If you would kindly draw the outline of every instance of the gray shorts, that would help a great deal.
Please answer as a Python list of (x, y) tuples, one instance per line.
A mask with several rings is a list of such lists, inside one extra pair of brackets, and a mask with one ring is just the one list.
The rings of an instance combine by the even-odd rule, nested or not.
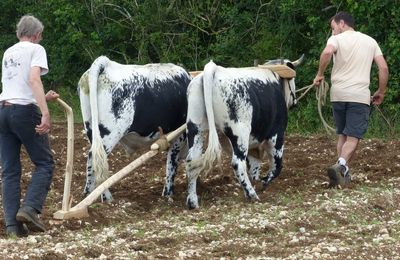
[(333, 116), (335, 121), (336, 127), (336, 133), (361, 139), (366, 132), (368, 127), (368, 123), (370, 112), (370, 106), (365, 104), (353, 102), (332, 102), (333, 112)]

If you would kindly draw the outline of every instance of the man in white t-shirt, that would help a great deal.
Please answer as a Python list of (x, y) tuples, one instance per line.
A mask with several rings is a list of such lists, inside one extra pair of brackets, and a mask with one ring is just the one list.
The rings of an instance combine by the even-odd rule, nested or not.
[[(28, 236), (27, 226), (31, 232), (44, 232), (45, 228), (38, 216), (41, 212), (51, 183), (54, 167), (54, 163), (49, 145), (48, 134), (50, 127), (50, 116), (46, 101), (58, 98), (58, 94), (50, 90), (45, 96), (41, 76), (48, 72), (47, 58), (45, 49), (39, 44), (44, 26), (36, 17), (27, 15), (22, 17), (18, 23), (16, 32), (19, 42), (7, 49), (4, 53), (2, 61), (2, 92), (0, 96), (0, 156), (2, 168), (2, 200), (7, 236)], [(20, 208), (21, 189), (20, 185), (22, 170), (20, 159), (21, 145), (23, 145), (35, 167), (21, 207)]]
[[(329, 186), (332, 187), (349, 183), (351, 179), (349, 172), (349, 168), (347, 164), (351, 159), (357, 148), (359, 141), (367, 131), (370, 108), (370, 104), (377, 105), (382, 104), (387, 86), (389, 72), (388, 67), (380, 48), (376, 41), (370, 36), (354, 30), (354, 19), (348, 12), (339, 12), (331, 19), (330, 24), (332, 31), (332, 36), (328, 39), (327, 44), (320, 57), (319, 67), (318, 72), (314, 80), (314, 84), (318, 86), (324, 79), (324, 73), (333, 56), (333, 66), (331, 74), (331, 86), (330, 94), (336, 128), (336, 132), (338, 135), (337, 148), (338, 158), (337, 163), (327, 169), (327, 173), (330, 180)], [(379, 78), (378, 89), (371, 98), (370, 88), (369, 90), (371, 66), (374, 61), (378, 67), (379, 73)]]

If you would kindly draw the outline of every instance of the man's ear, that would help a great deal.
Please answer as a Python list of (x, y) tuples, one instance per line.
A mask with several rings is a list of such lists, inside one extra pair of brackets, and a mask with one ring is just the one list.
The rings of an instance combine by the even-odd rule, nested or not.
[(37, 43), (41, 40), (42, 32), (39, 32), (32, 37), (34, 42)]

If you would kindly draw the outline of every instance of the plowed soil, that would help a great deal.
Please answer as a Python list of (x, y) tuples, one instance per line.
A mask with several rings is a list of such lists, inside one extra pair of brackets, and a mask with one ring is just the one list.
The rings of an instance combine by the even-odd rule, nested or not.
[[(400, 140), (363, 139), (354, 160), (350, 164), (353, 179), (350, 185), (341, 189), (327, 189), (326, 168), (336, 161), (335, 136), (319, 135), (310, 136), (290, 135), (286, 136), (283, 172), (264, 192), (259, 183), (255, 184), (261, 201), (254, 203), (247, 202), (230, 166), (230, 154), (224, 154), (223, 173), (216, 168), (205, 177), (201, 177), (198, 187), (200, 206), (198, 210), (186, 210), (186, 184), (183, 161), (176, 179), (174, 200), (169, 202), (161, 196), (165, 174), (165, 154), (157, 155), (110, 188), (114, 199), (109, 205), (98, 201), (88, 208), (90, 217), (81, 219), (55, 220), (52, 215), (61, 208), (64, 185), (67, 145), (67, 129), (65, 124), (54, 124), (50, 137), (56, 165), (53, 183), (41, 218), (49, 230), (44, 233), (32, 233), (26, 238), (5, 238), (2, 211), (0, 215), (0, 257), (19, 259), (149, 259), (160, 258), (199, 259), (222, 258), (228, 259), (249, 258), (274, 259), (319, 259), (323, 258), (350, 259), (399, 259), (400, 239)], [(88, 145), (80, 124), (75, 124), (74, 171), (71, 190), (73, 196), (72, 207), (84, 198), (83, 193)], [(116, 172), (132, 161), (118, 145), (109, 158), (111, 172)], [(23, 154), (23, 192), (26, 188), (32, 169), (29, 159)], [(143, 149), (133, 156), (138, 156), (147, 150)], [(263, 166), (264, 172), (269, 167), (266, 162)]]

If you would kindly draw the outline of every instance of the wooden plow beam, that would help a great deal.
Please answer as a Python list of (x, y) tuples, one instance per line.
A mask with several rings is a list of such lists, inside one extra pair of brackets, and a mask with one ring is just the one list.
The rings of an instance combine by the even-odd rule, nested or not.
[[(259, 65), (255, 67), (248, 67), (246, 68), (251, 68), (268, 69), (272, 71), (277, 73), (280, 77), (285, 78), (292, 78), (296, 77), (296, 71), (289, 67), (285, 65)], [(203, 72), (201, 71), (193, 71), (189, 72), (192, 77), (194, 77)]]
[[(89, 216), (87, 208), (107, 189), (121, 179), (130, 173), (135, 169), (160, 152), (167, 149), (170, 142), (186, 130), (186, 123), (184, 125), (162, 137), (151, 145), (151, 150), (142, 155), (138, 158), (110, 177), (89, 194), (87, 197), (75, 206), (71, 208), (70, 206), (72, 201), (70, 193), (72, 170), (72, 157), (67, 157), (67, 166), (69, 165), (65, 180), (63, 204), (62, 210), (58, 211), (53, 214), (53, 218), (58, 219), (62, 219), (81, 218)], [(73, 149), (73, 146), (68, 146), (67, 149)], [(69, 127), (67, 131), (71, 131)], [(70, 132), (68, 132), (68, 136), (70, 136)]]

